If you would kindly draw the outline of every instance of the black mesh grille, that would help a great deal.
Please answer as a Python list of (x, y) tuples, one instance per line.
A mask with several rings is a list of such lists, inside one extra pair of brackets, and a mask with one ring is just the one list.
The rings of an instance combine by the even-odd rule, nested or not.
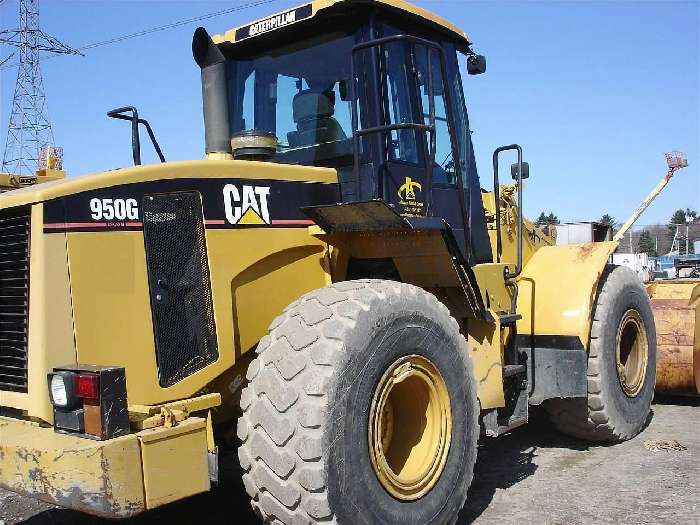
[(29, 279), (30, 206), (0, 210), (0, 390), (27, 392), (28, 315)]
[(145, 243), (160, 386), (169, 386), (218, 359), (207, 252), (204, 231), (201, 196), (195, 192), (146, 195), (143, 202)]

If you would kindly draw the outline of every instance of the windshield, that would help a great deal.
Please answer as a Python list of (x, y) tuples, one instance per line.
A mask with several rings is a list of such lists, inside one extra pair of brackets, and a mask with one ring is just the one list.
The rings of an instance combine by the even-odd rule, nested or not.
[(228, 60), (227, 67), (231, 133), (253, 129), (273, 132), (278, 138), (277, 152), (272, 160), (283, 163), (338, 167), (352, 165), (350, 70), (350, 56), (356, 38), (343, 33), (331, 33), (261, 53), (255, 57)]

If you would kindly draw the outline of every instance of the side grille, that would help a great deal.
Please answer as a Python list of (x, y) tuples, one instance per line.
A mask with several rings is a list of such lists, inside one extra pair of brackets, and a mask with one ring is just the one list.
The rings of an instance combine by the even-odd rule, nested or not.
[(0, 210), (0, 390), (7, 390), (19, 392), (27, 392), (28, 310), (29, 288), (29, 274), (30, 206)]
[(160, 385), (168, 387), (218, 359), (218, 354), (202, 208), (201, 194), (194, 192), (177, 193), (145, 195), (143, 202), (144, 235)]

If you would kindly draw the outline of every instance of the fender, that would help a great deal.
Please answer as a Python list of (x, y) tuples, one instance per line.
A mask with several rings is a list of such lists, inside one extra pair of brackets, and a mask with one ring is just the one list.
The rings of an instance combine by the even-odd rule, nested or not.
[(525, 267), (518, 281), (519, 291), (517, 306), (522, 318), (517, 323), (517, 333), (522, 336), (562, 336), (577, 337), (583, 348), (588, 349), (592, 310), (600, 278), (604, 271), (610, 257), (620, 243), (618, 241), (542, 247), (536, 251)]

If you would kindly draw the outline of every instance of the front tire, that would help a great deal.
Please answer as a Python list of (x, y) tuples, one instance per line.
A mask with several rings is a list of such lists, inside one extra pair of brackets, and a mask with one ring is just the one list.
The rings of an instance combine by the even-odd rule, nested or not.
[(472, 476), (479, 430), (476, 386), (466, 342), (446, 307), (425, 290), (392, 281), (362, 280), (338, 283), (307, 294), (287, 308), (271, 325), (270, 332), (259, 344), (257, 357), (249, 367), (249, 382), (240, 399), (244, 415), (239, 419), (240, 461), (245, 471), (243, 481), (257, 514), (267, 523), (298, 524), (335, 523), (343, 525), (377, 524), (418, 525), (454, 523), (464, 503)]
[(648, 417), (654, 392), (656, 369), (656, 337), (654, 320), (650, 300), (642, 283), (636, 273), (626, 267), (609, 266), (601, 280), (592, 319), (587, 372), (588, 390), (587, 399), (553, 399), (545, 404), (553, 424), (563, 433), (586, 440), (616, 442), (631, 439), (641, 431)]

